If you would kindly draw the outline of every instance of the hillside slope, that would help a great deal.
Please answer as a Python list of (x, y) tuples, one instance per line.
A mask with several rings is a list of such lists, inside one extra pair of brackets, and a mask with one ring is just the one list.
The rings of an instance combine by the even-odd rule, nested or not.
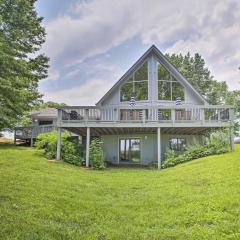
[(101, 240), (110, 239), (185, 239), (240, 239), (240, 149), (237, 145), (235, 151), (224, 155), (207, 157), (161, 171), (138, 169), (108, 169), (104, 171), (97, 171), (82, 169), (63, 163), (50, 163), (44, 159), (39, 151), (28, 148), (17, 147), (7, 144), (0, 144), (0, 239), (97, 239)]

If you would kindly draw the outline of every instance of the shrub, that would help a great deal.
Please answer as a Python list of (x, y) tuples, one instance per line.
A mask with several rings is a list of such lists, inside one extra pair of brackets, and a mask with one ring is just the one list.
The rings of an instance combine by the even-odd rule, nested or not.
[[(69, 138), (70, 136), (69, 132), (66, 132), (66, 131), (61, 134), (62, 150), (61, 152), (63, 161), (76, 165), (81, 165), (81, 157), (80, 150), (78, 147), (78, 145), (71, 142)], [(44, 151), (45, 157), (48, 159), (54, 159), (56, 158), (57, 140), (57, 133), (55, 130), (54, 132), (46, 133), (41, 134), (37, 136), (37, 140), (35, 144), (35, 146), (39, 149), (43, 149)]]
[(154, 161), (152, 161), (148, 163), (147, 166), (149, 169), (154, 169), (158, 168), (158, 163)]
[(229, 150), (228, 134), (226, 132), (222, 131), (218, 131), (216, 132), (212, 132), (209, 136), (205, 138), (205, 143), (202, 145), (195, 145), (189, 146), (183, 154), (177, 156), (175, 152), (172, 150), (168, 149), (167, 151), (165, 160), (163, 164), (163, 168), (171, 167), (181, 163), (196, 159), (203, 157), (210, 156), (208, 155), (222, 154), (228, 152)]
[(93, 169), (98, 169), (96, 170), (104, 169), (105, 167), (104, 161), (104, 157), (102, 147), (102, 143), (101, 139), (97, 138), (96, 138), (92, 140), (90, 146), (90, 162)]

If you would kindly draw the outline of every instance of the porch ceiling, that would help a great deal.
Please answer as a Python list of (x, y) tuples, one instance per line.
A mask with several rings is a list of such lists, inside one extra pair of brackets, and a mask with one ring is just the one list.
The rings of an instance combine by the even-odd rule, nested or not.
[[(150, 128), (152, 127), (144, 128), (108, 128), (104, 127), (96, 128), (92, 127), (91, 130), (91, 134), (92, 136), (111, 135), (134, 134), (135, 134), (157, 133), (157, 128)], [(161, 133), (164, 134), (173, 134), (175, 135), (179, 134), (184, 135), (204, 135), (214, 129), (212, 128), (200, 127), (196, 127), (194, 128), (190, 127), (188, 128), (184, 127), (180, 127), (176, 128), (164, 127), (166, 128), (161, 128)], [(81, 127), (79, 128), (65, 128), (65, 129), (78, 135), (85, 136), (86, 136), (86, 127)], [(216, 131), (218, 128), (214, 128)]]

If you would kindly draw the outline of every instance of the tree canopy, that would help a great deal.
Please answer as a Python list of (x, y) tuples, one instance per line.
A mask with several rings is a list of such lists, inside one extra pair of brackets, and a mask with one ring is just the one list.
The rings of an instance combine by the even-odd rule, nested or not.
[(41, 95), (38, 91), (38, 85), (39, 81), (47, 76), (48, 63), (48, 59), (45, 55), (38, 53), (42, 45), (45, 41), (45, 29), (41, 26), (42, 18), (38, 16), (34, 7), (35, 0), (0, 0), (0, 129), (4, 127), (13, 127), (16, 122), (21, 118), (23, 114), (39, 102)]
[[(185, 76), (194, 87), (209, 103), (214, 105), (217, 104), (227, 104), (235, 106), (235, 115), (238, 120), (240, 117), (240, 90), (230, 91), (226, 82), (224, 81), (221, 82), (216, 80), (213, 76), (210, 71), (207, 67), (205, 62), (201, 55), (197, 53), (192, 56), (188, 52), (186, 55), (178, 54), (171, 54), (173, 55), (165, 54), (169, 59), (175, 66), (183, 76)], [(235, 132), (239, 131), (238, 123), (235, 126)]]

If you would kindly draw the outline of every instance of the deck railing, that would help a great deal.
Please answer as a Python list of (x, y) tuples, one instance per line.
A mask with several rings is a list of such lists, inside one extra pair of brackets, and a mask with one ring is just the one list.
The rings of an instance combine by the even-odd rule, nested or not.
[(150, 107), (137, 106), (132, 109), (128, 106), (106, 107), (95, 107), (91, 106), (81, 107), (64, 107), (59, 109), (59, 118), (63, 122), (179, 122), (177, 123), (184, 122), (227, 122), (233, 120), (234, 110), (232, 106), (207, 105), (208, 106), (148, 106)]
[(21, 127), (17, 127), (15, 128), (15, 132), (16, 138), (23, 139), (27, 139), (36, 138), (37, 136), (38, 135), (42, 133), (54, 131), (55, 127), (54, 125), (44, 125), (42, 126), (37, 126)]

